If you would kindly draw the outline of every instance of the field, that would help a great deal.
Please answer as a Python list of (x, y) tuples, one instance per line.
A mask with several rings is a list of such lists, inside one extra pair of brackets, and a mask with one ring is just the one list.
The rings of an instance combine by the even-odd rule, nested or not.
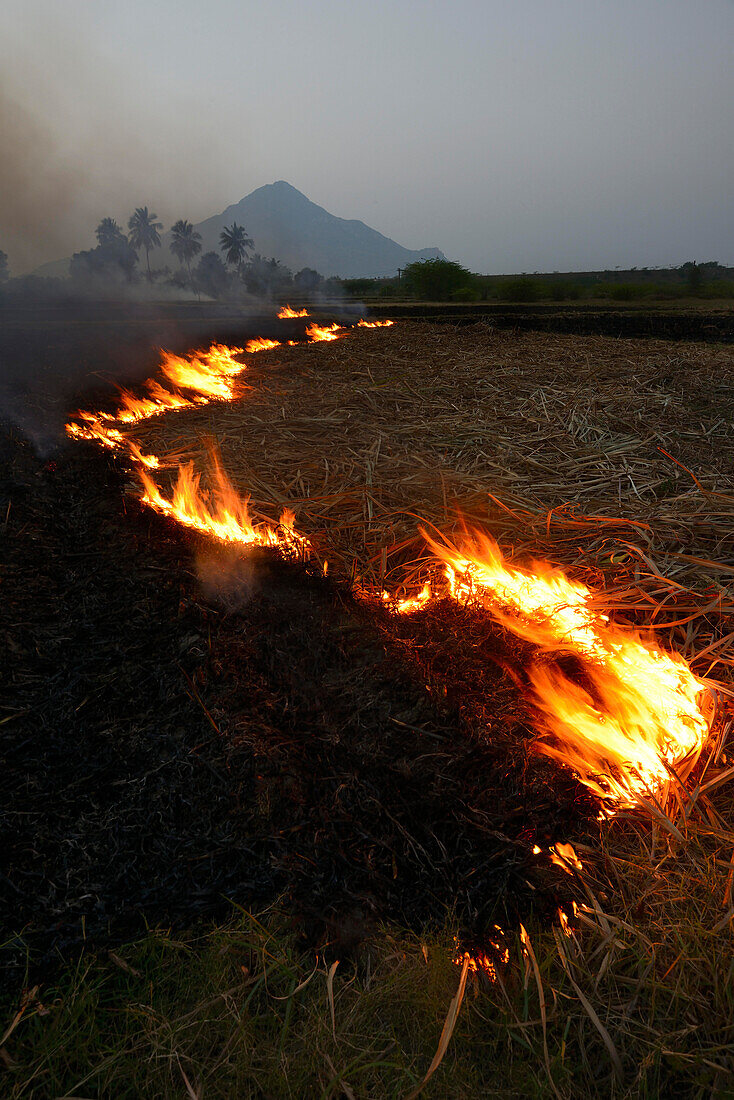
[[(335, 341), (282, 346), (247, 357), (235, 396), (136, 424), (140, 449), (164, 459), (155, 481), (169, 494), (177, 465), (191, 461), (210, 485), (210, 439), (253, 516), (274, 523), (287, 506), (311, 551), (292, 558), (216, 545), (140, 505), (136, 471), (85, 443), (40, 462), (14, 432), (4, 438), (4, 629), (13, 663), (5, 688), (3, 795), (7, 833), (3, 868), (6, 1016), (0, 1047), (8, 1096), (402, 1096), (418, 1088), (438, 1055), (425, 1096), (705, 1096), (733, 1094), (732, 946), (734, 839), (727, 739), (731, 728), (734, 541), (734, 354), (730, 345), (403, 321), (388, 329), (352, 329)], [(492, 532), (510, 563), (550, 562), (595, 591), (595, 606), (681, 655), (711, 690), (710, 742), (687, 774), (672, 774), (666, 797), (599, 819), (600, 800), (570, 772), (541, 752), (526, 673), (535, 647), (479, 606), (437, 598), (413, 614), (396, 614), (396, 602), (438, 579), (420, 527), (458, 539), (465, 524)], [(571, 842), (583, 866), (552, 859), (551, 847)]]

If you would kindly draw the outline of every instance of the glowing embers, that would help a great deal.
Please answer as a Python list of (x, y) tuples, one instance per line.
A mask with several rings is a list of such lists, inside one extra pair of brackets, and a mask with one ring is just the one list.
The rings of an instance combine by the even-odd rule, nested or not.
[(313, 323), (307, 327), (306, 332), (309, 342), (332, 341), (338, 339), (346, 334), (345, 330), (337, 323), (324, 327)]
[(295, 310), (287, 304), (281, 308), (277, 315), (278, 319), (287, 319), (307, 317), (310, 315), (305, 308), (298, 311)]
[(504, 931), (499, 925), (495, 924), (493, 932), (488, 940), (486, 949), (472, 952), (466, 951), (459, 951), (454, 958), (454, 964), (458, 966), (467, 965), (467, 970), (471, 973), (482, 973), (493, 983), (497, 981), (498, 966), (507, 966), (510, 958), (510, 954)]
[(372, 328), (390, 327), (394, 325), (394, 321), (390, 320), (369, 322), (363, 319), (362, 319), (357, 322), (357, 327)]
[[(546, 655), (525, 668), (543, 734), (537, 749), (571, 768), (610, 808), (628, 807), (666, 790), (672, 772), (685, 777), (697, 759), (709, 732), (703, 709), (705, 684), (692, 673), (682, 656), (663, 651), (634, 632), (612, 624), (606, 614), (595, 609), (599, 598), (587, 587), (546, 563), (534, 563), (530, 569), (508, 564), (496, 543), (482, 532), (467, 533), (459, 545), (439, 542), (423, 531), (428, 543), (445, 569), (447, 592), (453, 599), (483, 607), (511, 631), (542, 648)], [(581, 663), (578, 683), (549, 658), (554, 654), (574, 654)], [(426, 602), (425, 589), (421, 596), (395, 604), (397, 611), (416, 610), (412, 603)]]
[(226, 543), (277, 547), (282, 550), (303, 552), (308, 549), (308, 542), (295, 532), (293, 512), (285, 508), (276, 526), (254, 523), (248, 509), (249, 497), (239, 495), (222, 468), (218, 453), (210, 449), (212, 490), (202, 489), (201, 474), (195, 472), (193, 463), (178, 467), (178, 477), (170, 498), (166, 498), (152, 478), (144, 469), (137, 471), (144, 489), (141, 499), (143, 503), (189, 527), (195, 529)]

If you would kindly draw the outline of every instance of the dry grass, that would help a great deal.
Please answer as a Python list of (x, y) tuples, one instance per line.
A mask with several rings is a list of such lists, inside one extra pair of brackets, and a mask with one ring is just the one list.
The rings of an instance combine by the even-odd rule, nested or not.
[(334, 343), (280, 348), (252, 357), (241, 398), (154, 420), (140, 426), (143, 447), (176, 461), (192, 458), (203, 465), (205, 436), (217, 439), (226, 469), (257, 510), (271, 517), (288, 503), (321, 557), (348, 579), (393, 587), (413, 583), (425, 557), (418, 521), (456, 529), (458, 514), (488, 527), (513, 554), (555, 560), (606, 592), (603, 600), (668, 632), (669, 642), (690, 658), (699, 652), (699, 673), (709, 672), (727, 661), (721, 639), (733, 627), (724, 620), (732, 608), (731, 578), (734, 573), (734, 358), (732, 348), (662, 341), (497, 332), (483, 324), (459, 328), (402, 322), (387, 330), (359, 330)]
[(20, 1018), (13, 1004), (5, 1016), (12, 1030), (0, 1046), (6, 1070), (2, 1094), (11, 1097), (302, 1097), (405, 1097), (419, 1086), (434, 1061), (439, 1062), (423, 1094), (428, 1097), (682, 1097), (731, 1096), (734, 1077), (734, 979), (730, 894), (731, 862), (712, 833), (695, 829), (682, 847), (617, 821), (601, 849), (584, 855), (587, 865), (577, 886), (582, 905), (573, 935), (535, 925), (505, 938), (511, 954), (496, 983), (453, 966), (453, 929), (417, 937), (393, 928), (381, 929), (357, 960), (336, 965), (298, 950), (283, 916), (238, 914), (225, 926), (176, 937), (164, 930), (108, 955), (83, 959), (52, 987), (31, 995)]
[(242, 399), (152, 421), (140, 428), (143, 447), (174, 458), (202, 458), (202, 437), (215, 436), (234, 482), (271, 518), (287, 502), (319, 552), (346, 576), (366, 584), (408, 584), (426, 567), (417, 520), (452, 529), (457, 511), (487, 526), (513, 554), (554, 560), (599, 589), (605, 606), (648, 626), (687, 657), (700, 675), (714, 674), (720, 682), (714, 741), (688, 787), (679, 786), (672, 826), (627, 813), (601, 826), (599, 844), (580, 851), (585, 866), (571, 886), (580, 908), (572, 936), (538, 924), (507, 932), (511, 958), (494, 985), (469, 973), (461, 1001), (450, 925), (433, 939), (385, 928), (356, 962), (335, 967), (300, 954), (277, 914), (257, 921), (245, 914), (225, 927), (177, 942), (160, 932), (114, 956), (81, 964), (39, 1002), (7, 1008), (12, 1031), (4, 1046), (9, 1096), (402, 1096), (419, 1086), (434, 1059), (448, 1012), (454, 1034), (423, 1095), (437, 1097), (599, 1096), (636, 1097), (734, 1095), (734, 851), (729, 758), (734, 542), (734, 355), (731, 348), (656, 341), (493, 332), (483, 324), (459, 329), (407, 323), (323, 345), (277, 349), (254, 357)]

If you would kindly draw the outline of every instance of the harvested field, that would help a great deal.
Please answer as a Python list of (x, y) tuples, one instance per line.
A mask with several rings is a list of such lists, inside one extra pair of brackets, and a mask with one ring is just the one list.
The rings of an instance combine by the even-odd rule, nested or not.
[[(341, 1010), (351, 987), (371, 996), (372, 964), (397, 927), (426, 937), (439, 928), (440, 946), (389, 947), (391, 961), (416, 955), (415, 980), (422, 997), (424, 966), (449, 965), (456, 944), (493, 957), (468, 978), (468, 957), (441, 988), (474, 991), (462, 1016), (476, 1022), (476, 1042), (463, 1049), (468, 1095), (486, 1095), (500, 1054), (488, 1055), (487, 1022), (507, 1064), (536, 1059), (540, 1096), (563, 1080), (576, 1093), (608, 1095), (623, 1083), (660, 1095), (679, 1078), (717, 1090), (733, 1066), (727, 973), (732, 919), (731, 765), (734, 542), (733, 352), (729, 347), (494, 331), (484, 324), (459, 328), (406, 322), (316, 345), (281, 346), (249, 357), (234, 398), (136, 423), (141, 450), (164, 458), (154, 477), (166, 493), (179, 463), (191, 459), (207, 475), (207, 439), (216, 440), (227, 472), (258, 514), (272, 520), (289, 505), (316, 558), (282, 560), (274, 551), (223, 547), (141, 506), (133, 469), (85, 443), (44, 464), (12, 434), (3, 440), (4, 590), (0, 621), (10, 659), (3, 664), (1, 906), (4, 977), (10, 989), (53, 975), (54, 960), (120, 944), (150, 924), (175, 927), (175, 950), (237, 906), (246, 911), (229, 936), (248, 964), (222, 973), (222, 1002), (263, 975), (263, 1021), (311, 981), (303, 947), (316, 950), (333, 1012), (315, 1025), (328, 1067), (304, 1070), (307, 1082), (348, 1080), (351, 1054), (338, 1048)], [(378, 592), (414, 591), (434, 569), (419, 524), (455, 534), (464, 520), (492, 532), (513, 560), (548, 559), (598, 591), (597, 605), (621, 622), (636, 622), (685, 658), (711, 689), (711, 743), (682, 779), (672, 771), (670, 802), (599, 821), (600, 800), (570, 772), (536, 751), (537, 727), (526, 673), (538, 649), (474, 604), (437, 598), (413, 614), (395, 615)], [(43, 1050), (95, 984), (119, 973), (147, 984), (146, 964), (129, 947), (110, 952), (48, 1011), (32, 989), (10, 1021), (10, 1059), (27, 1048), (63, 1082), (86, 1081), (85, 1061)], [(158, 1073), (145, 1041), (131, 1038), (94, 1070), (111, 1088)], [(208, 1060), (183, 1033), (195, 1018), (210, 1033), (209, 992), (173, 1024), (189, 1073), (208, 1074)], [(281, 955), (268, 928), (282, 920), (287, 928), (286, 992), (271, 983)], [(549, 848), (569, 840), (582, 858), (571, 876)], [(113, 1001), (111, 1019), (137, 1012), (146, 991)], [(557, 664), (583, 685), (583, 664), (567, 652)], [(264, 937), (261, 960), (241, 939), (250, 924)], [(433, 1053), (402, 1071), (406, 1085), (418, 1083)], [(272, 1071), (281, 1076), (290, 1000)], [(227, 1023), (222, 1041), (225, 1052), (242, 1025)], [(412, 1035), (419, 1015), (399, 1002)], [(93, 990), (90, 1020), (105, 1019)], [(385, 1095), (382, 1079), (366, 1095)]]
[[(518, 907), (551, 914), (564, 877), (555, 867), (527, 858), (527, 828), (551, 842), (564, 837), (594, 806), (570, 776), (559, 784), (552, 764), (541, 762), (526, 780), (526, 731), (512, 685), (493, 665), (480, 671), (496, 707), (497, 738), (478, 744), (456, 697), (431, 699), (413, 661), (346, 592), (304, 566), (260, 551), (243, 571), (240, 560), (126, 500), (108, 456), (78, 445), (52, 463), (39, 463), (28, 446), (7, 438), (3, 442), (3, 600), (0, 604), (0, 631), (5, 645), (2, 675), (0, 906), (5, 980), (19, 980), (28, 958), (45, 973), (58, 951), (122, 940), (159, 921), (181, 926), (228, 911), (228, 898), (248, 908), (283, 900), (300, 935), (309, 943), (331, 942), (346, 953), (386, 916), (417, 926), (438, 921), (453, 903), (468, 929), (511, 919)], [(235, 602), (203, 596), (201, 577), (232, 577)]]
[(734, 566), (734, 353), (731, 348), (657, 341), (498, 332), (484, 325), (457, 328), (403, 322), (390, 329), (362, 330), (334, 343), (273, 349), (256, 357), (242, 377), (243, 397), (140, 424), (141, 445), (176, 462), (191, 458), (202, 464), (204, 438), (216, 439), (228, 474), (258, 510), (271, 517), (286, 503), (295, 510), (297, 524), (340, 575), (364, 584), (396, 586), (411, 580), (422, 545), (418, 522), (456, 530), (458, 514), (488, 528), (518, 555), (542, 556), (580, 570), (590, 582), (635, 589), (621, 597), (620, 609), (633, 610), (645, 592), (671, 582), (671, 592), (686, 588), (691, 609), (719, 594), (726, 604), (726, 586)]

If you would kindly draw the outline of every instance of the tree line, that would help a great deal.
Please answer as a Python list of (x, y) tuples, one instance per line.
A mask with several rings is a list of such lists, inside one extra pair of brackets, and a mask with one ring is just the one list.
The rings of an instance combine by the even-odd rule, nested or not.
[[(254, 251), (254, 242), (245, 227), (234, 222), (222, 229), (219, 238), (219, 251), (202, 252), (201, 235), (190, 221), (180, 218), (170, 228), (169, 250), (178, 262), (178, 269), (173, 271), (167, 266), (157, 270), (151, 269), (151, 254), (162, 247), (163, 224), (147, 206), (137, 207), (128, 220), (126, 234), (114, 218), (105, 216), (95, 229), (96, 246), (73, 254), (69, 266), (69, 275), (73, 285), (86, 290), (134, 283), (142, 276), (139, 268), (140, 256), (145, 255), (143, 275), (149, 283), (162, 282), (178, 290), (185, 289), (216, 298), (235, 297), (244, 290), (253, 295), (268, 296), (293, 292), (308, 295), (320, 289), (327, 294), (341, 294), (341, 280), (325, 279), (316, 270), (306, 267), (295, 274), (273, 257), (267, 259)], [(54, 286), (61, 287), (60, 280), (28, 276), (14, 281), (22, 289), (52, 290)], [(7, 255), (0, 250), (0, 284), (10, 278)]]
[(346, 296), (362, 299), (389, 298), (441, 302), (470, 302), (490, 301), (528, 303), (548, 301), (603, 300), (617, 301), (674, 300), (685, 298), (734, 299), (734, 269), (712, 261), (701, 263), (689, 261), (676, 268), (611, 270), (593, 272), (524, 274), (512, 276), (475, 274), (455, 262), (436, 258), (411, 263), (395, 277), (351, 279), (343, 281)]
[[(171, 226), (169, 249), (179, 262), (179, 272), (171, 273), (167, 268), (160, 272), (150, 271), (150, 252), (161, 246), (162, 223), (145, 207), (139, 207), (130, 218), (127, 237), (113, 219), (105, 218), (96, 229), (98, 248), (74, 255), (70, 268), (70, 276), (84, 278), (116, 265), (129, 281), (133, 279), (139, 253), (144, 251), (146, 259), (146, 276), (149, 282), (158, 277), (164, 277), (175, 288), (187, 288), (214, 298), (234, 296), (243, 288), (252, 295), (265, 296), (285, 292), (290, 289), (303, 293), (310, 293), (322, 287), (328, 292), (336, 293), (338, 280), (325, 280), (315, 269), (305, 268), (295, 274), (273, 257), (267, 259), (254, 251), (254, 242), (245, 227), (234, 222), (222, 230), (219, 237), (220, 256), (216, 251), (202, 252), (201, 236), (190, 221), (181, 218)], [(200, 256), (195, 268), (191, 264)]]
[[(151, 282), (158, 276), (171, 274), (166, 268), (164, 272), (152, 272), (150, 262), (150, 252), (161, 247), (161, 233), (163, 226), (154, 213), (145, 206), (137, 208), (129, 218), (126, 235), (114, 219), (109, 217), (102, 219), (95, 231), (97, 246), (91, 250), (75, 253), (70, 264), (70, 277), (82, 281), (102, 277), (121, 277), (130, 282), (134, 279), (140, 253), (145, 252), (146, 279)], [(217, 275), (227, 275), (227, 266), (215, 252), (208, 253), (200, 260), (196, 270), (192, 270), (192, 262), (202, 251), (201, 236), (190, 221), (181, 218), (171, 225), (169, 250), (178, 260), (181, 272), (185, 267), (186, 281), (191, 288), (208, 290), (211, 284), (217, 282)], [(244, 227), (234, 222), (231, 226), (225, 226), (220, 235), (220, 248), (228, 265), (236, 271), (238, 278), (242, 280), (244, 267), (254, 243)], [(182, 280), (179, 272), (176, 282), (180, 285)]]

